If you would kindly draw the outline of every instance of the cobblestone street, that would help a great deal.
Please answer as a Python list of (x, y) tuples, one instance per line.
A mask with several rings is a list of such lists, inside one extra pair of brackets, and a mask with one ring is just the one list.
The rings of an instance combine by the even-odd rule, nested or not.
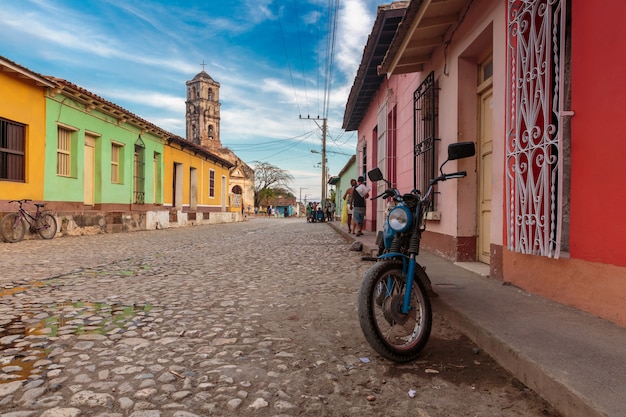
[(515, 380), (436, 314), (431, 343), (417, 361), (399, 366), (377, 357), (363, 339), (356, 314), (356, 295), (364, 272), (371, 264), (360, 260), (361, 253), (349, 251), (350, 244), (326, 224), (309, 224), (303, 219), (277, 219), (259, 218), (240, 223), (139, 232), (25, 241), (15, 244), (0, 243), (0, 417), (62, 417), (79, 416), (188, 417), (210, 415), (303, 416), (556, 416), (546, 403)]

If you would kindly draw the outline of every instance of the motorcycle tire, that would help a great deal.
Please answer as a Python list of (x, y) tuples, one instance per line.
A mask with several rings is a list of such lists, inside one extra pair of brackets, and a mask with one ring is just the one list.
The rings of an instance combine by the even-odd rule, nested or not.
[(358, 312), (361, 328), (367, 341), (376, 352), (385, 358), (395, 362), (406, 362), (416, 359), (428, 342), (432, 326), (432, 310), (430, 300), (422, 282), (424, 277), (418, 276), (426, 273), (419, 266), (416, 270), (411, 292), (410, 311), (404, 315), (401, 310), (406, 289), (406, 278), (402, 272), (402, 262), (398, 260), (389, 260), (375, 263), (366, 273), (359, 292), (358, 303)]

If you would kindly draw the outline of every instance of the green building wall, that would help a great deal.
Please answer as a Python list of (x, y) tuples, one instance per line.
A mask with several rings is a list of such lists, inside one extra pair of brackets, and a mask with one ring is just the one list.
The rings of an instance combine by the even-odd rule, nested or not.
[(340, 175), (340, 179), (335, 186), (336, 191), (335, 202), (336, 209), (335, 214), (340, 217), (341, 215), (345, 201), (342, 198), (345, 193), (347, 189), (351, 188), (351, 178), (356, 180), (357, 176), (357, 167), (355, 162), (349, 162), (343, 169)]
[[(44, 200), (49, 201), (82, 203), (84, 201), (85, 139), (86, 134), (95, 138), (94, 195), (94, 204), (130, 204), (134, 202), (134, 160), (135, 144), (143, 145), (144, 155), (144, 204), (163, 204), (163, 140), (149, 132), (141, 133), (140, 128), (127, 122), (118, 123), (118, 118), (104, 114), (96, 109), (89, 109), (62, 94), (57, 94), (54, 98), (47, 97), (45, 161), (50, 161), (45, 165), (44, 188)], [(59, 126), (71, 130), (71, 176), (62, 176), (57, 174), (57, 151)], [(112, 147), (114, 143), (121, 146), (120, 165), (121, 180), (117, 183), (111, 182), (111, 163)]]

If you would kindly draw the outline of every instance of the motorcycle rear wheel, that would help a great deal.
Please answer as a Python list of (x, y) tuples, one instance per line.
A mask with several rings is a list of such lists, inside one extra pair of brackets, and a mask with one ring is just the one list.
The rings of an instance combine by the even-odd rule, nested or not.
[(401, 312), (406, 286), (406, 278), (402, 273), (402, 262), (397, 260), (376, 262), (366, 273), (359, 292), (358, 305), (358, 311), (361, 328), (367, 341), (376, 352), (387, 359), (396, 362), (407, 362), (416, 359), (428, 342), (432, 326), (432, 310), (430, 300), (418, 274), (426, 274), (421, 268), (417, 268), (411, 291), (410, 311), (406, 315)]

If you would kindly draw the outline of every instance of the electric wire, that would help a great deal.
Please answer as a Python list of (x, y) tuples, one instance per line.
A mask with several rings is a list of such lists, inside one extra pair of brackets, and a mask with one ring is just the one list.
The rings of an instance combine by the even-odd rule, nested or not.
[(324, 88), (323, 117), (327, 120), (330, 100), (330, 92), (332, 84), (332, 74), (335, 50), (336, 38), (336, 29), (337, 25), (339, 0), (334, 0), (334, 8), (333, 5), (333, 0), (329, 0), (328, 4), (329, 8), (329, 15), (327, 31), (327, 35), (326, 64), (324, 72), (325, 78)]
[(306, 77), (304, 77), (305, 71), (302, 43), (301, 40), (301, 33), (300, 29), (299, 20), (300, 20), (297, 6), (297, 0), (294, 0), (294, 8), (296, 25), (297, 33), (298, 44), (300, 59), (301, 68), (303, 75), (302, 79), (304, 91), (305, 99), (305, 104), (308, 115), (309, 113), (309, 107), (308, 92), (306, 82)]
[(315, 129), (292, 138), (280, 139), (265, 142), (245, 143), (239, 143), (229, 146), (230, 149), (234, 151), (240, 150), (241, 151), (264, 151), (269, 149), (272, 150), (283, 147), (288, 149), (292, 147), (292, 144), (299, 144), (303, 142), (318, 131)]
[(301, 111), (297, 93), (293, 76), (293, 74), (289, 58), (288, 50), (285, 35), (282, 26), (280, 14), (280, 10), (276, 0), (274, 0), (274, 4), (276, 9), (276, 14), (281, 36), (289, 73), (294, 95), (295, 102), (299, 112), (301, 115)]

